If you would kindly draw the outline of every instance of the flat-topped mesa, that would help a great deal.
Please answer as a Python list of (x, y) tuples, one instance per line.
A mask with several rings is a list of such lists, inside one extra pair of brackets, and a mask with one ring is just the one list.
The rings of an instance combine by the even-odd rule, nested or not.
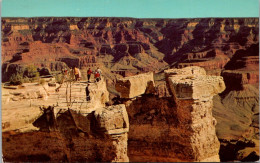
[(193, 68), (188, 67), (183, 70), (168, 70), (168, 72), (175, 72), (177, 73), (168, 76), (169, 85), (177, 105), (176, 111), (179, 123), (177, 127), (180, 131), (186, 131), (186, 136), (190, 138), (189, 146), (194, 150), (193, 157), (193, 161), (219, 161), (219, 152), (220, 144), (216, 135), (215, 127), (216, 123), (216, 119), (212, 116), (213, 100), (213, 96), (224, 91), (225, 89), (225, 84), (222, 77), (218, 76), (208, 76), (200, 72), (204, 71), (198, 71), (194, 73), (194, 69), (199, 70), (200, 68), (191, 67)]
[(139, 96), (146, 93), (151, 93), (154, 89), (154, 81), (153, 74), (152, 72), (148, 72), (150, 73), (140, 74), (135, 76), (127, 77), (117, 80), (115, 87), (118, 92), (121, 93), (121, 98), (135, 98), (133, 97)]

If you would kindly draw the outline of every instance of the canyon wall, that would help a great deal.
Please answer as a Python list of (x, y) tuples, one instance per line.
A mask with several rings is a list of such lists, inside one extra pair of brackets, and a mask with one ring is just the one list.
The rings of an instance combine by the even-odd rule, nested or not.
[[(213, 114), (218, 122), (216, 127), (218, 139), (223, 143), (221, 147), (229, 150), (229, 145), (239, 144), (251, 140), (255, 141), (259, 136), (259, 127), (257, 120), (259, 116), (259, 18), (204, 18), (182, 19), (145, 19), (123, 18), (2, 18), (2, 81), (8, 81), (12, 74), (19, 73), (25, 66), (33, 64), (38, 67), (47, 67), (52, 71), (59, 71), (68, 67), (76, 66), (84, 70), (88, 67), (101, 68), (105, 77), (109, 80), (110, 93), (118, 94), (113, 88), (116, 83), (116, 79), (123, 76), (130, 76), (149, 71), (154, 71), (155, 85), (159, 97), (167, 98), (174, 95), (168, 90), (169, 82), (164, 80), (158, 81), (162, 84), (157, 87), (158, 77), (163, 76), (163, 70), (170, 68), (181, 68), (189, 66), (198, 66), (203, 67), (208, 75), (221, 75), (224, 79), (227, 89), (219, 95), (213, 97)], [(221, 154), (225, 161), (241, 160), (248, 155), (259, 156), (259, 148), (248, 153), (243, 151), (247, 155), (239, 158), (236, 152), (233, 157), (225, 156), (226, 151)], [(237, 149), (244, 150), (245, 145)]]
[[(223, 91), (225, 87), (222, 77), (212, 76), (207, 76), (204, 69), (197, 67), (190, 67), (182, 69), (172, 69), (165, 71), (165, 78), (168, 82), (167, 89), (171, 92), (172, 96), (166, 97), (158, 97), (155, 91), (153, 73), (140, 74), (132, 77), (118, 79), (117, 89), (123, 96), (120, 100), (119, 104), (114, 104), (110, 106), (104, 106), (108, 101), (108, 97), (106, 83), (104, 79), (97, 83), (90, 83), (89, 87), (91, 100), (87, 102), (83, 101), (80, 107), (77, 103), (85, 98), (84, 89), (87, 83), (73, 83), (72, 88), (72, 97), (75, 97), (75, 104), (66, 109), (66, 105), (63, 104), (66, 98), (66, 85), (46, 88), (37, 85), (30, 89), (41, 87), (41, 91), (46, 91), (44, 98), (36, 96), (37, 104), (49, 104), (49, 107), (40, 107), (41, 111), (34, 114), (27, 114), (27, 112), (17, 112), (15, 117), (16, 121), (24, 123), (16, 123), (12, 120), (12, 116), (6, 116), (2, 124), (5, 124), (3, 130), (3, 159), (6, 161), (49, 161), (53, 162), (66, 161), (102, 161), (109, 162), (113, 161), (117, 162), (138, 161), (169, 161), (173, 162), (180, 161), (219, 161), (219, 142), (217, 138), (215, 129), (216, 121), (212, 116), (213, 96)], [(4, 105), (15, 106), (25, 104), (26, 99), (23, 95), (30, 91), (26, 85), (22, 88), (18, 88), (8, 91), (4, 89), (5, 96), (13, 95), (17, 100), (5, 101)], [(10, 113), (10, 109), (4, 107), (4, 114)], [(33, 110), (31, 106), (26, 107), (22, 106), (22, 109)], [(204, 86), (202, 90), (197, 88)], [(59, 87), (59, 92), (55, 91)]]
[[(110, 106), (105, 106), (105, 103), (108, 102), (108, 93), (105, 80), (103, 80), (98, 83), (90, 83), (88, 87), (90, 91), (91, 101), (85, 102), (86, 97), (85, 92), (86, 83), (72, 83), (72, 94), (70, 95), (73, 99), (73, 105), (68, 106), (66, 101), (67, 97), (67, 83), (59, 87), (56, 82), (57, 87), (50, 87), (32, 84), (24, 84), (22, 88), (10, 89), (3, 89), (6, 98), (3, 99), (3, 113), (4, 117), (2, 121), (3, 131), (3, 160), (9, 162), (41, 162), (45, 161), (52, 162), (115, 162), (128, 162), (127, 149), (127, 145), (129, 126), (129, 122), (125, 106), (122, 104)], [(57, 93), (56, 88), (60, 89)], [(27, 103), (30, 98), (30, 104)]]
[[(203, 67), (212, 74), (219, 74), (226, 64), (234, 60), (233, 56), (237, 51), (249, 49), (252, 46), (258, 45), (259, 27), (257, 18), (206, 18), (202, 19), (198, 18), (190, 19), (145, 19), (123, 18), (2, 18), (2, 63), (23, 65), (32, 63), (43, 66), (51, 66), (41, 64), (45, 62), (50, 62), (54, 64), (58, 61), (64, 62), (69, 66), (76, 66), (82, 68), (99, 66), (124, 75), (126, 74), (133, 75), (139, 72), (159, 71), (170, 65), (174, 67), (199, 66)], [(251, 64), (252, 59), (248, 59), (247, 64)], [(4, 67), (2, 71), (8, 71)], [(9, 80), (6, 76), (5, 80)]]
[[(171, 97), (159, 97), (149, 93), (145, 95), (139, 94), (132, 98), (128, 96), (124, 100), (129, 117), (130, 123), (128, 146), (129, 157), (130, 161), (175, 162), (183, 161), (187, 162), (202, 161), (213, 161), (215, 162), (220, 161), (218, 153), (219, 152), (220, 144), (216, 135), (215, 125), (217, 124), (216, 119), (212, 116), (213, 100), (213, 96), (224, 91), (225, 85), (222, 77), (212, 76), (207, 76), (204, 69), (197, 67), (189, 67), (182, 69), (172, 69), (165, 71), (166, 80), (169, 82), (168, 88), (173, 96)], [(142, 74), (133, 77), (129, 77), (122, 79), (131, 83), (146, 83), (146, 80), (138, 80), (144, 78), (149, 79), (148, 74)], [(123, 89), (116, 89), (124, 96), (131, 93)], [(118, 80), (119, 88), (123, 87), (122, 81)], [(131, 88), (127, 82), (125, 82), (125, 87)]]

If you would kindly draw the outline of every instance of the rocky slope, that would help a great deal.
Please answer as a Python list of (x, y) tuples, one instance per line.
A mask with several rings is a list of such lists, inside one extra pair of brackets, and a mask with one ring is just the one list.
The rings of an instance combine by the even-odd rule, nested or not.
[[(143, 72), (160, 70), (169, 65), (177, 67), (190, 66), (195, 65), (204, 67), (206, 70), (223, 69), (228, 62), (236, 58), (232, 59), (235, 53), (240, 50), (247, 50), (251, 46), (258, 43), (258, 18), (217, 18), (195, 19), (145, 19), (123, 18), (2, 18), (2, 63), (7, 64), (24, 64), (33, 63), (39, 66), (47, 66), (52, 69), (61, 70), (60, 62), (64, 62), (69, 66), (77, 66), (81, 68), (101, 66), (119, 74)], [(8, 75), (16, 70), (8, 70), (5, 66), (2, 71), (8, 71)], [(251, 64), (253, 58), (248, 58), (247, 64)], [(8, 81), (8, 77), (3, 79)]]
[(127, 135), (129, 128), (129, 122), (125, 106), (121, 104), (122, 105), (104, 106), (108, 99), (108, 94), (105, 82), (103, 80), (98, 83), (91, 83), (89, 87), (91, 99), (88, 103), (85, 100), (85, 89), (86, 83), (73, 83), (72, 89), (73, 105), (67, 107), (66, 98), (66, 87), (65, 82), (58, 92), (54, 91), (58, 86), (51, 87), (34, 84), (25, 84), (22, 88), (10, 89), (2, 89), (5, 96), (3, 100), (3, 118), (2, 122), (3, 130), (3, 160), (9, 162), (41, 162), (45, 161), (52, 162), (106, 162), (126, 162), (129, 160), (127, 154)]
[[(67, 107), (63, 104), (66, 98), (66, 84), (60, 87), (57, 85), (49, 88), (45, 86), (34, 85), (34, 90), (28, 90), (28, 85), (22, 88), (10, 89), (10, 87), (3, 89), (6, 96), (11, 96), (10, 100), (5, 99), (3, 111), (4, 117), (3, 126), (3, 157), (5, 161), (23, 161), (36, 162), (49, 161), (53, 162), (68, 161), (72, 162), (79, 161), (104, 161), (108, 162), (113, 161), (117, 162), (138, 161), (219, 161), (219, 142), (217, 138), (215, 129), (216, 121), (212, 116), (212, 97), (225, 89), (222, 77), (211, 76), (207, 76), (204, 69), (197, 67), (189, 67), (181, 70), (175, 69), (166, 71), (166, 79), (169, 84), (167, 88), (173, 96), (158, 98), (155, 92), (153, 73), (142, 74), (118, 80), (117, 89), (122, 95), (118, 103), (111, 106), (104, 106), (108, 99), (106, 85), (104, 79), (97, 83), (91, 83), (89, 87), (91, 96), (90, 102), (80, 101), (85, 98), (83, 89), (87, 83), (83, 82), (75, 82), (71, 87), (72, 96), (75, 104)], [(30, 92), (32, 97), (35, 93), (34, 106), (44, 103), (49, 105), (57, 102), (56, 106), (40, 107), (41, 111), (33, 112), (36, 108), (27, 104), (27, 98), (22, 98)], [(19, 109), (26, 109), (36, 114), (29, 114), (26, 112), (14, 112), (16, 116), (10, 115), (15, 106), (24, 104)], [(202, 85), (208, 88), (201, 91), (197, 89)], [(59, 92), (55, 91), (57, 86)], [(78, 107), (79, 102), (83, 103)], [(135, 83), (140, 83), (140, 87)]]
[(68, 66), (76, 66), (85, 69), (89, 67), (101, 67), (104, 75), (108, 80), (110, 93), (114, 93), (113, 97), (118, 94), (113, 88), (116, 83), (116, 78), (123, 76), (131, 76), (139, 73), (151, 71), (160, 72), (155, 77), (156, 93), (161, 97), (167, 98), (172, 95), (164, 78), (163, 70), (169, 67), (174, 68), (180, 68), (188, 66), (199, 66), (205, 68), (207, 74), (223, 76), (226, 86), (226, 90), (213, 98), (214, 105), (213, 114), (218, 122), (216, 128), (218, 137), (222, 143), (221, 150), (229, 149), (236, 146), (236, 153), (231, 157), (224, 156), (226, 152), (220, 153), (220, 158), (226, 158), (222, 161), (249, 159), (246, 156), (259, 156), (259, 151), (256, 143), (246, 152), (246, 147), (252, 144), (247, 142), (257, 142), (259, 126), (258, 124), (259, 108), (259, 18), (221, 18), (189, 19), (145, 19), (123, 18), (2, 18), (2, 80), (7, 82), (12, 74), (21, 71), (25, 65), (33, 64), (39, 67), (47, 67), (53, 71), (60, 70)]
[[(220, 144), (217, 138), (215, 129), (216, 121), (212, 116), (213, 101), (212, 100), (213, 96), (221, 92), (226, 88), (222, 77), (211, 76), (207, 76), (204, 69), (197, 67), (188, 67), (181, 70), (176, 69), (172, 69), (165, 71), (166, 76), (165, 80), (169, 82), (167, 89), (172, 93), (171, 97), (157, 97), (152, 90), (154, 87), (150, 86), (149, 83), (153, 85), (152, 74), (142, 74), (135, 76), (122, 79), (117, 81), (116, 88), (121, 94), (129, 116), (130, 125), (128, 145), (129, 159), (136, 162), (144, 161), (153, 162), (180, 162), (208, 161), (219, 162), (219, 155), (218, 155)], [(140, 85), (146, 85), (146, 87), (139, 87), (132, 83), (140, 83)], [(133, 90), (137, 90), (135, 95), (132, 94)], [(203, 85), (205, 89), (199, 89)], [(125, 90), (121, 88), (125, 86)], [(144, 93), (147, 95), (142, 95)]]

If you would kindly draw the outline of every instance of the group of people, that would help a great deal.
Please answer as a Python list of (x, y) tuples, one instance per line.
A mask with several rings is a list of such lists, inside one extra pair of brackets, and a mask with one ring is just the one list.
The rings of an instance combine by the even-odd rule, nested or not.
[[(62, 70), (62, 75), (63, 73), (64, 78), (68, 78), (67, 77), (70, 72), (71, 78), (75, 78), (76, 81), (80, 81), (81, 77), (82, 79), (81, 71), (79, 70), (80, 69), (74, 66), (72, 69), (73, 70), (68, 71), (66, 68)], [(99, 82), (101, 80), (101, 76), (102, 72), (100, 68), (99, 67), (93, 72), (90, 67), (87, 72), (87, 78), (89, 83), (90, 81), (91, 74), (94, 74), (94, 82)]]
[[(87, 75), (88, 83), (85, 89), (86, 93), (86, 100), (89, 101), (90, 101), (90, 96), (89, 85), (91, 74), (94, 74), (94, 82), (99, 82), (101, 79), (101, 74), (102, 72), (100, 68), (99, 67), (93, 72), (90, 67), (89, 70), (88, 68)], [(63, 69), (62, 72), (63, 76), (63, 80), (67, 79), (68, 75), (70, 75), (73, 80), (74, 76), (76, 81), (80, 81), (81, 77), (82, 77), (79, 68), (78, 68), (74, 66), (69, 72), (67, 69)]]
[(89, 83), (92, 72), (94, 74), (94, 78), (95, 80), (93, 81), (98, 82), (101, 80), (101, 74), (102, 72), (100, 68), (99, 67), (93, 72), (90, 67), (87, 72), (88, 83), (85, 89), (86, 93), (86, 101), (90, 101), (90, 95), (89, 86), (90, 84)]
[(99, 82), (101, 79), (101, 74), (102, 72), (100, 68), (98, 67), (94, 72), (90, 69), (92, 68), (89, 68), (87, 72), (88, 82), (90, 81), (91, 74), (93, 73), (94, 75), (94, 80), (95, 82)]

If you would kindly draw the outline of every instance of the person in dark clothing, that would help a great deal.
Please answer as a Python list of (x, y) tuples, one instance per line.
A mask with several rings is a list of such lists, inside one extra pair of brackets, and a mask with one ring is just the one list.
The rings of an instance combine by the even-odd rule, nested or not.
[(90, 95), (89, 86), (88, 88), (89, 84), (88, 84), (85, 89), (86, 93), (86, 101), (90, 101), (90, 96), (89, 93)]
[(90, 67), (87, 72), (88, 82), (90, 79), (92, 71)]

